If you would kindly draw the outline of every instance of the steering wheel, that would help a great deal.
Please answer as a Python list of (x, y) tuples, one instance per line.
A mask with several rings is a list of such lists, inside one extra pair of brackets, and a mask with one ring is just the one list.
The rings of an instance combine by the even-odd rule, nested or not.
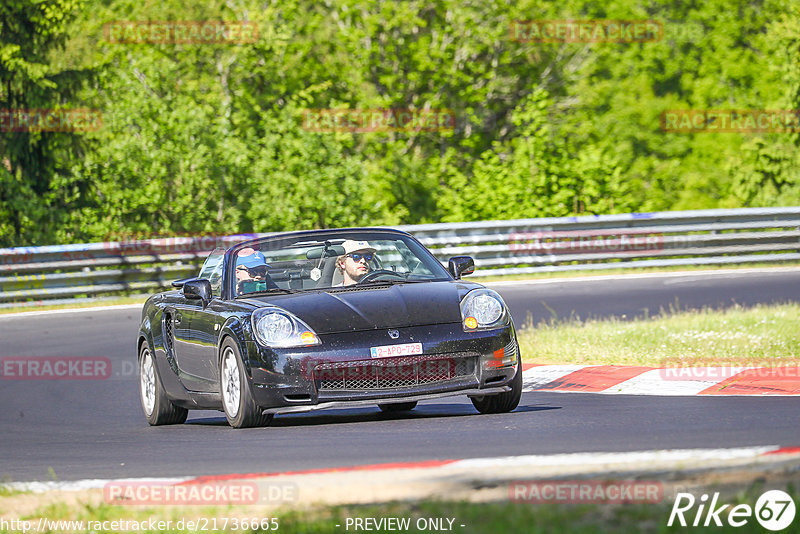
[(400, 279), (407, 279), (407, 274), (385, 269), (379, 269), (370, 272), (364, 275), (357, 283), (360, 284), (368, 282), (374, 280), (379, 277), (385, 275), (392, 276), (396, 277)]

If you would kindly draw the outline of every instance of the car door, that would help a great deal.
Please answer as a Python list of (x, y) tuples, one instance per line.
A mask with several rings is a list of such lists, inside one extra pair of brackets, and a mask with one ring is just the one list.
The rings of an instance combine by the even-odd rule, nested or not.
[(197, 335), (191, 330), (191, 319), (197, 307), (194, 300), (182, 299), (166, 310), (164, 321), (171, 323), (167, 327), (167, 335), (172, 334), (171, 348), (179, 371), (179, 377), (185, 388), (191, 391), (206, 391), (207, 389), (197, 371), (196, 365), (193, 363), (195, 359), (194, 355)]
[(211, 281), (213, 300), (207, 304), (200, 300), (186, 300), (182, 307), (176, 310), (175, 351), (176, 362), (181, 372), (181, 376), (187, 389), (200, 392), (218, 392), (217, 345), (222, 320), (220, 314), (222, 307), (220, 296), (224, 254), (221, 248), (211, 253), (204, 264), (198, 277)]

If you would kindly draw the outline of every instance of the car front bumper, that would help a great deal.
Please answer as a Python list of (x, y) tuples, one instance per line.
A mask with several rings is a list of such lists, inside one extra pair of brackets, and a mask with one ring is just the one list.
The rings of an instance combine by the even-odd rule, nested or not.
[[(387, 329), (320, 335), (321, 345), (294, 349), (269, 349), (254, 343), (247, 343), (248, 361), (253, 395), (257, 404), (267, 413), (293, 413), (332, 407), (354, 406), (395, 401), (407, 402), (454, 395), (482, 396), (503, 393), (516, 372), (519, 360), (517, 343), (513, 324), (489, 331), (464, 332), (460, 323), (397, 328), (399, 336), (391, 340)], [(421, 342), (423, 351), (421, 355), (373, 359), (370, 355), (370, 347)]]
[[(372, 399), (365, 400), (337, 401), (320, 402), (312, 405), (296, 405), (264, 409), (263, 413), (281, 414), (294, 413), (302, 413), (317, 410), (333, 408), (347, 408), (364, 406), (369, 405), (375, 405), (376, 401)], [(502, 386), (493, 388), (479, 389), (456, 390), (445, 392), (405, 396), (401, 397), (403, 402), (414, 402), (434, 399), (458, 395), (477, 396), (494, 395), (510, 391), (512, 389), (508, 386)], [(389, 400), (385, 398), (382, 400)]]

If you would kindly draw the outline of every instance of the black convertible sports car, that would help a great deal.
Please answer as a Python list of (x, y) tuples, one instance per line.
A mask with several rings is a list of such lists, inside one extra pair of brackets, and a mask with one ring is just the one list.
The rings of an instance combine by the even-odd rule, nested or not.
[(333, 407), (376, 404), (384, 411), (412, 410), (418, 401), (453, 395), (468, 395), (480, 413), (510, 412), (518, 405), (522, 387), (522, 372), (515, 329), (507, 307), (497, 293), (479, 284), (461, 281), (461, 276), (474, 272), (474, 262), (469, 256), (450, 257), (448, 270), (415, 238), (404, 232), (385, 229), (348, 229), (286, 233), (242, 242), (226, 250), (217, 249), (208, 256), (197, 277), (173, 282), (177, 290), (156, 294), (145, 303), (137, 344), (142, 408), (150, 425), (184, 423), (189, 409), (223, 410), (230, 425), (236, 428), (267, 425), (274, 415)]

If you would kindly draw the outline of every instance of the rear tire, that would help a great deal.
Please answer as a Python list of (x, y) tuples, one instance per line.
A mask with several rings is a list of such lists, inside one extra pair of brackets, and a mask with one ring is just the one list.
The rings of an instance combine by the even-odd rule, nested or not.
[(378, 405), (381, 411), (389, 413), (404, 412), (413, 410), (416, 407), (417, 403), (415, 400), (410, 402), (399, 403), (381, 404)]
[(517, 407), (521, 399), (522, 387), (522, 364), (518, 361), (517, 366), (517, 370), (510, 384), (512, 390), (500, 394), (480, 397), (472, 397), (471, 400), (475, 408), (482, 414), (494, 414), (511, 412)]
[(173, 404), (168, 398), (155, 368), (155, 363), (147, 341), (142, 344), (139, 356), (139, 390), (142, 409), (149, 424), (153, 426), (172, 424), (182, 424), (187, 420), (188, 410)]
[(250, 389), (238, 347), (229, 337), (222, 345), (220, 363), (220, 391), (223, 403), (223, 410), (230, 425), (235, 428), (244, 428), (264, 426), (268, 425), (273, 418), (273, 414), (262, 414), (262, 410), (256, 404)]

